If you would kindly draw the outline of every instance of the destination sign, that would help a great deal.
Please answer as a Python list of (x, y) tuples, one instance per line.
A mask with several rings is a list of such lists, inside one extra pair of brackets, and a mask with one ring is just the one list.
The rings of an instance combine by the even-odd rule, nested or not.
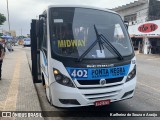
[(76, 47), (85, 46), (85, 40), (58, 40), (58, 46), (59, 48), (66, 47)]
[(72, 79), (75, 80), (73, 79), (80, 80), (86, 80), (107, 79), (120, 77), (125, 76), (127, 75), (129, 70), (130, 64), (128, 65), (120, 66), (116, 67), (106, 68), (72, 68), (68, 67), (66, 68)]

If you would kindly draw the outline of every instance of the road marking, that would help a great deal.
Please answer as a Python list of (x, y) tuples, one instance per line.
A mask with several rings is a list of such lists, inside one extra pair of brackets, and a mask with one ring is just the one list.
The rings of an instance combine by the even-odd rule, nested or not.
[[(141, 85), (149, 88), (156, 91), (156, 92), (160, 92), (160, 89), (158, 89), (154, 88), (142, 83), (138, 82), (137, 83)], [(160, 101), (159, 97), (158, 99), (157, 96), (155, 96), (152, 94), (150, 95), (153, 96), (148, 99), (154, 99), (155, 101), (155, 99), (159, 101)]]
[(136, 82), (141, 85), (149, 88), (158, 92), (160, 92), (160, 89), (157, 89), (149, 86), (140, 82)]
[(20, 69), (22, 58), (20, 53), (19, 53), (16, 63), (13, 76), (11, 83), (9, 87), (8, 93), (6, 99), (3, 109), (3, 111), (15, 111), (16, 109), (17, 95), (18, 95), (19, 83)]
[(146, 59), (149, 60), (155, 60), (160, 59), (160, 58), (154, 58), (150, 59)]

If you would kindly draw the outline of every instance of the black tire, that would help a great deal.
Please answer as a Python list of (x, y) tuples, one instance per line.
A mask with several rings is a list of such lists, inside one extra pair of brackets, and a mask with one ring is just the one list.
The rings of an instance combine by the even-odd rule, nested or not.
[(45, 82), (43, 74), (41, 75), (42, 77), (42, 84), (44, 87), (45, 83)]
[[(48, 102), (49, 102), (52, 107), (53, 105), (52, 100), (50, 86), (49, 89), (49, 98), (48, 100), (47, 94), (45, 83), (44, 77), (42, 73), (42, 85), (45, 86), (45, 89), (44, 87), (46, 96)], [(50, 98), (50, 102), (49, 100)]]
[(50, 101), (49, 102), (52, 107), (53, 105), (51, 93), (50, 86), (49, 89), (49, 95)]

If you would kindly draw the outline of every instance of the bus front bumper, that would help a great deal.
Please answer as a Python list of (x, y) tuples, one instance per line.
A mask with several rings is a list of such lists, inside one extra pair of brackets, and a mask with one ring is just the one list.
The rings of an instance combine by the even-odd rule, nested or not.
[(110, 100), (110, 102), (120, 101), (126, 99), (131, 98), (133, 97), (136, 84), (136, 77), (131, 80), (125, 83), (118, 85), (104, 87), (98, 88), (79, 88), (75, 88), (64, 86), (56, 82), (50, 85), (50, 89), (52, 98), (51, 97), (53, 105), (59, 107), (76, 107), (94, 105), (94, 104), (96, 101), (105, 100)]

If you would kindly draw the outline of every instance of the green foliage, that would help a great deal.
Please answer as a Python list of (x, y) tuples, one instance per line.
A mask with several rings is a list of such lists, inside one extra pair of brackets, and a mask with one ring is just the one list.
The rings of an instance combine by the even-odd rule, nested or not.
[(0, 12), (0, 25), (1, 25), (6, 21), (6, 17), (2, 14)]
[(0, 36), (3, 36), (2, 32), (1, 34), (0, 32)]
[(17, 38), (21, 39), (25, 38), (25, 36), (17, 36)]

